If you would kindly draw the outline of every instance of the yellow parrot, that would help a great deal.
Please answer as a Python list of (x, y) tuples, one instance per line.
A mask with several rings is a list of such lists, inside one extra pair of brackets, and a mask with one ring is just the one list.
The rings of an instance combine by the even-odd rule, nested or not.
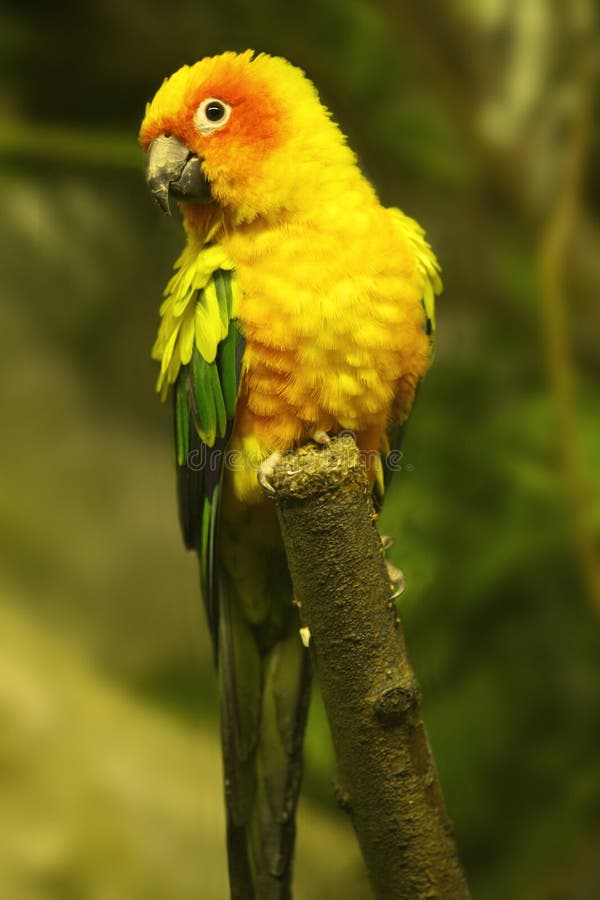
[(157, 388), (163, 398), (173, 393), (180, 519), (186, 544), (199, 554), (202, 590), (219, 670), (230, 892), (238, 900), (283, 900), (290, 897), (296, 806), (302, 773), (302, 743), (310, 689), (310, 660), (300, 638), (292, 587), (274, 509), (259, 482), (259, 474), (268, 489), (268, 467), (274, 457), (312, 439), (323, 444), (340, 431), (354, 433), (379, 500), (386, 482), (385, 456), (398, 442), (418, 385), (431, 362), (435, 295), (441, 288), (438, 265), (419, 225), (399, 210), (384, 208), (308, 77), (284, 59), (250, 51), (206, 58), (168, 77), (146, 108), (139, 139), (147, 155), (147, 182), (158, 203), (168, 213), (171, 196), (180, 204), (187, 242), (164, 293), (153, 356), (160, 364)]

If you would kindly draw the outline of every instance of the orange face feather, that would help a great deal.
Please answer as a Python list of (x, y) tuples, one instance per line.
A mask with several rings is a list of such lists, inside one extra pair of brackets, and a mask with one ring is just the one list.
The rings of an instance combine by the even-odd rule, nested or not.
[[(286, 93), (261, 64), (261, 57), (255, 57), (249, 52), (240, 55), (228, 54), (203, 60), (192, 66), (185, 66), (164, 82), (147, 109), (140, 131), (140, 142), (145, 151), (155, 138), (162, 134), (174, 135), (203, 161), (202, 168), (211, 183), (213, 195), (224, 206), (247, 204), (250, 198), (262, 208), (271, 189), (268, 176), (273, 157), (289, 146), (292, 136), (292, 125)], [(209, 98), (221, 100), (232, 108), (230, 118), (223, 127), (206, 135), (200, 133), (194, 122), (194, 116), (201, 102)]]

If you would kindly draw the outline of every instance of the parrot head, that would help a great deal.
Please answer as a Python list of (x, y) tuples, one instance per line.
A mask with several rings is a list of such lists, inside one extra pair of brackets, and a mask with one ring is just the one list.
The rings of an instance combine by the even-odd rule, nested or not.
[(354, 156), (345, 143), (345, 139), (320, 101), (316, 89), (302, 71), (281, 58), (247, 51), (241, 54), (229, 52), (181, 68), (165, 81), (147, 107), (138, 138), (147, 155), (146, 179), (152, 192), (163, 211), (169, 212), (170, 195), (184, 203), (218, 204), (239, 222), (250, 221), (261, 215), (271, 215), (302, 204), (303, 191), (317, 189), (327, 168), (354, 165)]

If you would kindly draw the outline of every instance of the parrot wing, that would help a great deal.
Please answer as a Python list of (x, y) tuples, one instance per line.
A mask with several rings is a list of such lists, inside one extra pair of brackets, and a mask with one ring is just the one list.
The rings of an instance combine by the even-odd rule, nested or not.
[[(425, 238), (425, 232), (417, 222), (397, 209), (389, 209), (392, 219), (412, 247), (415, 254), (416, 266), (423, 283), (423, 292), (421, 300), (423, 311), (423, 329), (430, 341), (431, 353), (433, 357), (435, 330), (435, 297), (442, 291), (441, 270), (436, 256)], [(374, 499), (376, 508), (380, 509), (387, 489), (396, 470), (410, 412), (416, 398), (420, 382), (408, 375), (401, 380), (394, 407), (394, 414), (387, 433), (382, 455), (383, 471), (381, 481), (376, 480), (374, 487)]]
[(310, 689), (310, 660), (298, 636), (299, 622), (274, 510), (248, 507), (229, 498), (227, 512), (221, 499), (229, 439), (234, 425), (245, 343), (235, 314), (239, 289), (231, 261), (220, 244), (206, 241), (202, 246), (188, 236), (188, 243), (177, 262), (161, 308), (161, 325), (152, 355), (162, 363), (157, 387), (164, 398), (173, 386), (175, 447), (180, 521), (186, 546), (199, 555), (202, 591), (219, 671), (221, 702), (221, 724), (227, 815), (227, 839), (232, 897), (248, 900), (280, 900), (289, 897), (297, 799), (302, 773), (302, 742)]
[[(200, 561), (201, 585), (208, 621), (216, 649), (218, 632), (218, 582), (216, 568), (216, 537), (221, 483), (226, 449), (234, 421), (244, 342), (236, 319), (232, 316), (234, 291), (232, 271), (220, 269), (214, 271), (203, 288), (196, 290), (194, 317), (202, 319), (202, 334), (225, 334), (212, 348), (206, 341), (194, 340), (189, 362), (180, 368), (174, 387), (174, 416), (178, 503), (181, 526), (186, 547), (197, 550)], [(216, 304), (206, 298), (211, 296), (216, 297)]]

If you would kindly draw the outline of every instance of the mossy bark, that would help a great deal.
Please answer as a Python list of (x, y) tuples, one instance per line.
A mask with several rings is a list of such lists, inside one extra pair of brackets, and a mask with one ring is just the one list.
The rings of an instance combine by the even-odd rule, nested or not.
[(310, 650), (324, 700), (337, 759), (336, 794), (341, 805), (349, 811), (361, 848), (377, 900), (462, 900), (470, 895), (459, 863), (450, 822), (446, 813), (438, 778), (421, 717), (419, 689), (408, 661), (402, 631), (394, 606), (366, 475), (354, 440), (344, 436), (321, 448), (310, 444), (282, 458), (269, 480), (275, 491), (279, 518), (302, 622), (310, 632)]

